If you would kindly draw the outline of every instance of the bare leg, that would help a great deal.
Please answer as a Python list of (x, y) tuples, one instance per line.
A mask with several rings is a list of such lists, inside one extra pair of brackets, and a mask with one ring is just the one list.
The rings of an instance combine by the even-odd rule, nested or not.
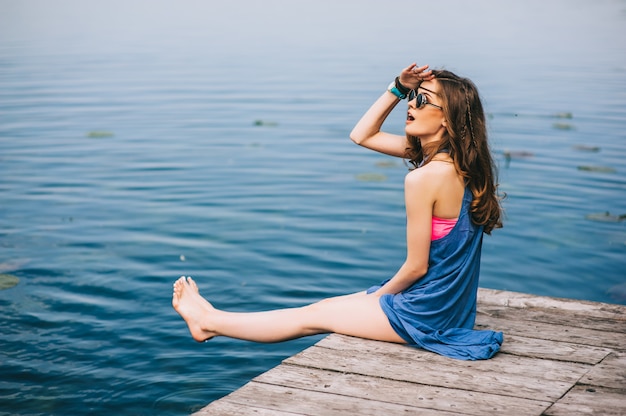
[(382, 309), (376, 296), (368, 295), (364, 292), (326, 299), (304, 307), (274, 310), (262, 312), (227, 312), (216, 309), (200, 295), (195, 282), (190, 278), (182, 277), (175, 282), (172, 304), (174, 308), (185, 320), (194, 339), (200, 342), (218, 335), (258, 342), (278, 342), (310, 335), (333, 332), (365, 338), (400, 343), (405, 343), (393, 329)]

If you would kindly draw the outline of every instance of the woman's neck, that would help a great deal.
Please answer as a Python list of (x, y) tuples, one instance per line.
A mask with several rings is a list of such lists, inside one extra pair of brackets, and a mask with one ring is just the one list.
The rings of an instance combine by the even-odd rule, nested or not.
[(431, 135), (423, 137), (421, 135), (419, 138), (422, 149), (423, 148), (430, 146), (436, 143), (441, 141), (443, 139), (443, 135), (441, 134), (434, 134), (436, 135)]

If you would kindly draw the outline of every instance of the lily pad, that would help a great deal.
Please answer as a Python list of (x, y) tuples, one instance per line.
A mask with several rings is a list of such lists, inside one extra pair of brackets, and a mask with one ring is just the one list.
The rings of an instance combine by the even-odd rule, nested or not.
[(13, 275), (7, 274), (0, 274), (0, 290), (8, 289), (13, 287), (17, 285), (19, 282), (19, 278)]
[(607, 211), (608, 212), (594, 213), (586, 214), (585, 218), (589, 220), (595, 221), (606, 222), (620, 222), (626, 220), (626, 214), (617, 215), (611, 214)]
[(385, 160), (381, 161), (378, 161), (376, 164), (377, 167), (384, 168), (392, 168), (398, 166), (398, 165), (395, 161), (391, 160)]
[(567, 123), (554, 123), (553, 126), (553, 128), (560, 130), (573, 130), (574, 128), (575, 127), (571, 124)]
[(503, 153), (506, 159), (515, 159), (530, 158), (534, 156), (534, 153), (527, 151), (513, 151), (505, 150)]
[(376, 173), (364, 173), (356, 175), (356, 179), (360, 181), (369, 182), (382, 182), (388, 179), (385, 175)]
[(612, 168), (613, 167), (599, 166), (594, 166), (585, 165), (581, 166), (578, 166), (578, 170), (585, 171), (593, 172), (606, 173), (616, 173), (616, 169)]
[(88, 133), (87, 132), (87, 137), (92, 138), (107, 138), (112, 137), (115, 135), (113, 133), (109, 131), (99, 130), (95, 130)]
[(273, 121), (257, 120), (255, 120), (254, 125), (257, 126), (265, 126), (274, 127), (278, 126), (278, 123)]
[(570, 112), (559, 112), (559, 113), (552, 114), (554, 118), (571, 119), (573, 118), (573, 114)]
[(582, 145), (576, 145), (572, 146), (574, 150), (589, 152), (598, 152), (600, 151), (600, 147), (596, 146)]

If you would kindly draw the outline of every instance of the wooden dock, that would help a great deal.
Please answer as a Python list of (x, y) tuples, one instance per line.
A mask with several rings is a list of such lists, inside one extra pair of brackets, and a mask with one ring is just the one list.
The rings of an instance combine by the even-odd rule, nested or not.
[(410, 347), (332, 334), (305, 350), (285, 360), (278, 366), (262, 374), (231, 394), (208, 405), (194, 415), (321, 415), (384, 415), (505, 415), (510, 416), (533, 415), (626, 415), (626, 306), (543, 297), (511, 292), (479, 289), (477, 329), (486, 328), (503, 331), (506, 337), (501, 350), (493, 359), (482, 361), (459, 361)]

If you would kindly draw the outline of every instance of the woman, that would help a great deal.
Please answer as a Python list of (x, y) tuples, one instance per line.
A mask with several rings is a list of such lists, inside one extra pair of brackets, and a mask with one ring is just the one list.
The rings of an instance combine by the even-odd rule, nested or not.
[[(174, 283), (173, 306), (186, 322), (193, 338), (200, 343), (218, 335), (259, 342), (277, 342), (315, 334), (332, 332), (376, 340), (408, 344), (458, 359), (485, 359), (494, 356), (502, 342), (502, 333), (473, 330), (475, 315), (482, 240), (482, 234), (501, 226), (501, 210), (496, 192), (494, 167), (487, 141), (484, 111), (474, 84), (447, 71), (431, 71), (428, 67), (412, 64), (402, 72), (355, 126), (350, 136), (355, 143), (378, 152), (410, 160), (417, 168), (408, 173), (405, 180), (405, 198), (407, 221), (407, 253), (405, 262), (392, 278), (363, 292), (326, 299), (304, 307), (259, 312), (235, 313), (216, 309), (200, 295), (196, 283), (190, 278), (182, 277)], [(400, 100), (409, 97), (405, 137), (380, 131), (383, 122)]]

